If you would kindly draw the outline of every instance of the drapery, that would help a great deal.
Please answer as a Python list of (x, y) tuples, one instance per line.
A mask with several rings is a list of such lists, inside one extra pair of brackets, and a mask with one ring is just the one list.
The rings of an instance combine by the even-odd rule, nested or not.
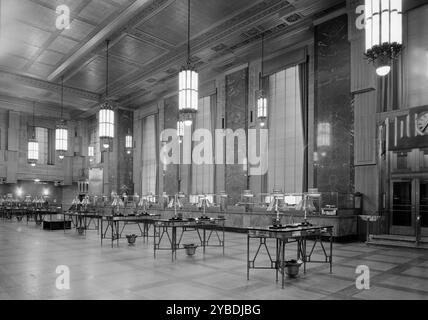
[[(192, 162), (192, 177), (191, 194), (210, 194), (214, 192), (214, 175), (213, 152), (213, 146), (211, 143), (210, 153), (211, 151), (210, 163), (195, 164), (194, 158)], [(212, 99), (210, 95), (199, 99), (198, 110), (196, 114), (194, 126), (194, 130), (205, 129), (211, 133), (213, 142), (214, 134), (212, 123), (212, 114), (211, 110), (212, 106)], [(194, 142), (195, 146), (204, 142), (200, 141), (201, 142)], [(200, 155), (203, 157), (208, 156), (205, 154)], [(205, 146), (209, 146), (206, 143)]]
[(156, 132), (155, 115), (151, 115), (143, 119), (142, 144), (142, 195), (146, 195), (150, 193), (157, 194), (157, 167)]
[(294, 66), (271, 75), (268, 80), (270, 109), (269, 107), (269, 142), (268, 193), (275, 189), (280, 189), (284, 192), (303, 192), (304, 166), (305, 162), (304, 151), (304, 115), (302, 111), (302, 92), (300, 72), (299, 66)]

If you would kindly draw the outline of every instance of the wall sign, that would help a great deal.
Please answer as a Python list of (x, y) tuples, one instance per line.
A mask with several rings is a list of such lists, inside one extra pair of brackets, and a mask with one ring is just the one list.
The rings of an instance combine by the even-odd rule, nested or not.
[(424, 148), (428, 147), (428, 106), (424, 106), (422, 107), (412, 108), (407, 115), (396, 116), (396, 117), (389, 120), (389, 150), (397, 150), (419, 148)]

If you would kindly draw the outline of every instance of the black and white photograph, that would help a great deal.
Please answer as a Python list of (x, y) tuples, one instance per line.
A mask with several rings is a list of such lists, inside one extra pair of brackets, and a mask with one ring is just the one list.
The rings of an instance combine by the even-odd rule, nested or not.
[(284, 300), (428, 300), (428, 0), (0, 0), (0, 302), (13, 300), (54, 301), (135, 300), (162, 319), (267, 317), (265, 303), (274, 302), (270, 311), (293, 306)]

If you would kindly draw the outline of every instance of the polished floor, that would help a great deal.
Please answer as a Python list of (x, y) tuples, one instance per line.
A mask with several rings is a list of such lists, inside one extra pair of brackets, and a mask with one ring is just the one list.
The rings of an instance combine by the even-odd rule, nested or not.
[[(73, 231), (43, 231), (33, 223), (0, 221), (0, 299), (239, 299), (428, 299), (428, 252), (420, 250), (369, 247), (362, 243), (334, 244), (333, 274), (329, 273), (327, 264), (313, 264), (308, 266), (308, 273), (299, 275), (297, 279), (287, 279), (285, 289), (281, 289), (280, 284), (275, 282), (275, 273), (271, 270), (251, 270), (250, 281), (246, 280), (246, 236), (242, 234), (226, 233), (226, 251), (223, 257), (221, 248), (208, 248), (204, 256), (198, 247), (194, 256), (187, 256), (183, 250), (178, 252), (177, 258), (173, 263), (169, 251), (160, 252), (154, 260), (152, 240), (145, 244), (140, 237), (134, 246), (128, 246), (126, 240), (122, 240), (119, 247), (112, 248), (108, 242), (101, 246), (96, 231), (88, 231), (87, 236), (80, 236)], [(355, 284), (357, 276), (355, 270), (358, 265), (367, 265), (370, 270), (370, 289), (358, 290)], [(70, 271), (70, 290), (59, 290), (56, 286), (56, 269), (58, 265), (66, 265)], [(195, 242), (194, 234), (187, 233), (183, 242)], [(295, 249), (291, 245), (287, 253), (292, 259), (295, 255)], [(316, 256), (321, 257), (321, 250), (317, 249)], [(253, 251), (257, 248), (254, 242)]]

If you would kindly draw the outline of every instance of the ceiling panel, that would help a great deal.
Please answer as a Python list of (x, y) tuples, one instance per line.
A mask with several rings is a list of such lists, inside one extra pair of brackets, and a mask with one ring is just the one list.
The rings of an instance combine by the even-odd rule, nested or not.
[(77, 40), (80, 41), (86, 38), (90, 33), (94, 31), (95, 27), (94, 26), (76, 19), (74, 19), (70, 24), (70, 28), (68, 29), (63, 30), (61, 34), (64, 36), (66, 36)]
[(5, 68), (9, 70), (14, 69), (22, 70), (25, 65), (28, 61), (29, 60), (24, 59), (24, 58), (12, 55), (5, 54), (5, 55), (0, 56), (0, 66)]
[(63, 5), (67, 5), (70, 9), (72, 16), (75, 11), (75, 9), (79, 7), (80, 5), (84, 0), (35, 0), (37, 1), (32, 0), (32, 1), (41, 3), (48, 7), (55, 8), (58, 6)]
[[(75, 87), (94, 92), (103, 91), (106, 77), (106, 62), (105, 57), (97, 56), (66, 82), (67, 86)], [(110, 84), (127, 74), (134, 72), (135, 68), (110, 56), (109, 61), (109, 82)]]
[(37, 60), (37, 62), (38, 62), (52, 66), (54, 66), (58, 64), (64, 56), (64, 55), (61, 54), (56, 52), (46, 50), (41, 54)]
[(46, 64), (35, 62), (29, 67), (28, 72), (40, 78), (44, 78), (52, 71), (54, 67)]
[(93, 0), (89, 2), (89, 4), (79, 13), (79, 17), (81, 17), (94, 22), (94, 24), (99, 24), (109, 17), (112, 14), (118, 9), (114, 6), (105, 1), (99, 0)]
[(64, 37), (59, 36), (49, 45), (48, 49), (49, 49), (62, 53), (66, 54), (70, 54), (73, 50), (78, 44), (78, 42)]
[(49, 38), (51, 34), (50, 33), (29, 25), (27, 25), (21, 22), (14, 21), (10, 21), (10, 23), (2, 23), (2, 40), (4, 38), (10, 40), (8, 41), (16, 43), (20, 41), (37, 47), (42, 47), (46, 43)]
[[(15, 0), (16, 4), (13, 5), (18, 7), (18, 15), (14, 18), (20, 21), (26, 22), (26, 23), (47, 31), (56, 31), (56, 12), (53, 10), (28, 0), (21, 0), (17, 1)], [(7, 0), (5, 1), (11, 1)]]
[(13, 41), (12, 39), (8, 39), (8, 41), (4, 41), (0, 40), (0, 56), (1, 56), (5, 54), (9, 54), (21, 57), (26, 59), (35, 55), (39, 49), (38, 47), (27, 44), (28, 43)]
[[(187, 1), (176, 1), (158, 14), (137, 26), (138, 29), (161, 39), (175, 45), (182, 43), (187, 40)], [(213, 25), (243, 9), (259, 1), (253, 0), (218, 0), (214, 1), (208, 0), (202, 1), (191, 1), (191, 36), (199, 33), (207, 29)]]
[(124, 37), (112, 47), (110, 52), (114, 55), (122, 57), (126, 59), (134, 61), (137, 63), (142, 64), (146, 63), (154, 58), (164, 54), (166, 50), (153, 46), (148, 43), (135, 38), (128, 35)]

